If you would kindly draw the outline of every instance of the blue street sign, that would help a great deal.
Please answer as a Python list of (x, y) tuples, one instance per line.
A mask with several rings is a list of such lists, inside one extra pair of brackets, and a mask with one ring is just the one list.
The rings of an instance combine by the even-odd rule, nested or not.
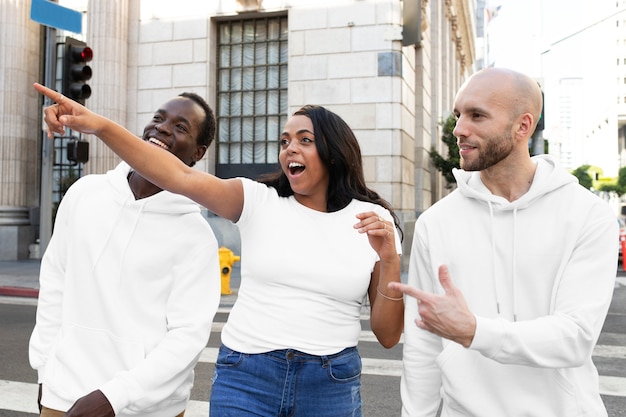
[(82, 31), (82, 16), (81, 12), (61, 6), (48, 0), (31, 0), (31, 20), (35, 21), (44, 25), (59, 29), (65, 30), (80, 34)]

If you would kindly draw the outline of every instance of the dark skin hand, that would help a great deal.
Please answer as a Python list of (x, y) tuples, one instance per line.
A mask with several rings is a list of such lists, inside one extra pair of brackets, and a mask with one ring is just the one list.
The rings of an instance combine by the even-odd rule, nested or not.
[(108, 400), (100, 390), (96, 390), (83, 397), (79, 398), (65, 414), (65, 417), (114, 417), (115, 414)]

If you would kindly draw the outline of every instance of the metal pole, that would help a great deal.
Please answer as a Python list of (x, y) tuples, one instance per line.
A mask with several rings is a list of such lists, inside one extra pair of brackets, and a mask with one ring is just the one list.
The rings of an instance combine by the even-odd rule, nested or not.
[(533, 146), (532, 153), (533, 155), (537, 155), (544, 154), (545, 152), (545, 147), (543, 135), (543, 130), (539, 130), (534, 132), (533, 137)]
[[(48, 139), (44, 128), (42, 144), (41, 188), (40, 195), (40, 228), (39, 232), (40, 246), (40, 254), (44, 253), (49, 242), (52, 232), (52, 191), (54, 155), (54, 139)], [(57, 63), (56, 48), (56, 29), (48, 26), (46, 27), (45, 60), (45, 85), (51, 88), (56, 88), (56, 67)], [(44, 107), (53, 104), (51, 100), (44, 96)]]

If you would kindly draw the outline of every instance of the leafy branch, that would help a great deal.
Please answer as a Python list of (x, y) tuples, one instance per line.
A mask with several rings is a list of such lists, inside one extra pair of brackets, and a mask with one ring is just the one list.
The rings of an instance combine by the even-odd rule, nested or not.
[(452, 113), (441, 124), (443, 125), (443, 131), (441, 139), (447, 147), (447, 159), (440, 155), (434, 146), (431, 149), (429, 153), (431, 160), (435, 168), (440, 171), (446, 181), (446, 189), (452, 189), (456, 183), (456, 180), (453, 175), (452, 168), (460, 168), (460, 156), (456, 137), (452, 134), (456, 124), (456, 118)]

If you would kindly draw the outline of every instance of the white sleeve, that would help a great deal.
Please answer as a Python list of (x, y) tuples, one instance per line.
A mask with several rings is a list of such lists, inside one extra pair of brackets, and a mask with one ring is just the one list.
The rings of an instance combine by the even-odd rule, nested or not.
[(41, 378), (44, 373), (44, 368), (61, 327), (62, 317), (62, 305), (65, 281), (65, 276), (68, 229), (71, 209), (74, 199), (73, 187), (70, 188), (59, 205), (55, 220), (53, 233), (41, 261), (39, 280), (40, 285), (37, 304), (36, 323), (29, 342), (29, 359), (31, 367), (38, 371), (38, 383), (42, 382)]
[[(402, 417), (435, 417), (440, 404), (441, 373), (435, 361), (442, 349), (442, 342), (441, 338), (417, 327), (415, 319), (419, 317), (416, 299), (407, 296), (406, 302), (404, 324), (403, 371), (401, 383)], [(420, 237), (417, 222), (412, 244), (408, 278), (407, 284), (429, 292), (435, 292), (432, 282), (437, 282), (436, 267), (432, 268), (427, 247)]]

